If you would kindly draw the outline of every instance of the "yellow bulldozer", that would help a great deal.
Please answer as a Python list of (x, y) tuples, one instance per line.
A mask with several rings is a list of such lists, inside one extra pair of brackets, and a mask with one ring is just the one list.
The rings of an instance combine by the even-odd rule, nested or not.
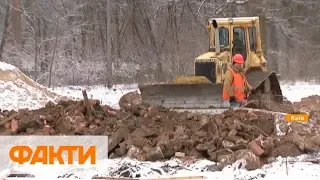
[(229, 18), (210, 18), (208, 21), (209, 47), (209, 51), (197, 57), (194, 61), (194, 74), (179, 77), (167, 83), (151, 84), (139, 84), (142, 101), (151, 105), (167, 107), (177, 110), (204, 111), (214, 113), (220, 112), (226, 110), (229, 106), (228, 102), (224, 102), (222, 98), (222, 92), (225, 73), (228, 67), (232, 62), (233, 55), (241, 53), (245, 60), (244, 71), (250, 85), (256, 89), (255, 98), (264, 94), (268, 94), (272, 95), (274, 101), (282, 102), (283, 98), (277, 74), (268, 71), (267, 66), (267, 61), (263, 53), (261, 33), (264, 38), (260, 28), (264, 27), (264, 22), (258, 17), (233, 17)]

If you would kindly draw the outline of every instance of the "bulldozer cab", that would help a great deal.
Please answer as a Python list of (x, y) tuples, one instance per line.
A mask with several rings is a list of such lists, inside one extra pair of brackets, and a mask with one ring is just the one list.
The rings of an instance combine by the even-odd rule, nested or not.
[(232, 62), (232, 57), (236, 54), (240, 54), (245, 58), (244, 72), (254, 71), (267, 71), (267, 62), (263, 54), (260, 32), (260, 24), (259, 17), (236, 17), (234, 18), (210, 18), (208, 22), (209, 46), (209, 51), (201, 55), (195, 59), (195, 76), (204, 76), (213, 83), (223, 83), (225, 73), (228, 67)]

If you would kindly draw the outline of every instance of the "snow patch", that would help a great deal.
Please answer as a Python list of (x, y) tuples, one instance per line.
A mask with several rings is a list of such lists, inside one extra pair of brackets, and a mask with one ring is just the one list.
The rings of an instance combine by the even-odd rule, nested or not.
[(37, 109), (43, 107), (48, 101), (57, 102), (60, 97), (57, 94), (47, 91), (47, 89), (34, 81), (24, 74), (17, 68), (9, 64), (0, 61), (0, 109), (5, 110), (15, 110), (27, 108), (32, 109)]
[(294, 102), (298, 102), (302, 100), (300, 99), (313, 95), (320, 95), (320, 84), (315, 82), (310, 83), (306, 82), (296, 81), (298, 82), (290, 83), (286, 83), (282, 82), (281, 85), (282, 92), (284, 96), (286, 96), (289, 101)]
[(312, 155), (302, 155), (295, 158), (293, 157), (283, 158), (279, 157), (273, 162), (264, 166), (260, 169), (248, 171), (244, 168), (245, 165), (243, 161), (238, 161), (233, 164), (226, 167), (220, 171), (211, 172), (208, 168), (211, 165), (215, 165), (215, 163), (207, 160), (200, 160), (192, 164), (187, 163), (177, 159), (173, 159), (163, 162), (141, 162), (127, 158), (113, 159), (109, 159), (98, 161), (96, 168), (91, 167), (91, 168), (72, 166), (68, 166), (68, 168), (61, 169), (51, 166), (42, 166), (38, 165), (30, 166), (13, 166), (10, 168), (3, 170), (1, 174), (6, 174), (11, 171), (27, 173), (34, 175), (37, 179), (42, 177), (59, 178), (57, 177), (71, 178), (88, 179), (94, 176), (106, 177), (108, 176), (119, 177), (142, 178), (146, 177), (151, 178), (177, 177), (196, 176), (203, 176), (209, 179), (243, 180), (255, 179), (258, 180), (270, 180), (275, 178), (290, 179), (302, 178), (310, 180), (320, 179), (319, 169), (320, 171), (320, 166), (307, 161), (311, 159), (319, 159), (319, 154)]
[(36, 109), (41, 108), (49, 101), (55, 102), (58, 99), (50, 97), (45, 93), (41, 90), (28, 85), (24, 82), (19, 79), (15, 81), (17, 82), (8, 82), (0, 81), (0, 106), (2, 110), (6, 109), (7, 110), (15, 110), (27, 108), (32, 109)]
[(108, 105), (114, 108), (118, 109), (120, 108), (118, 103), (121, 97), (128, 92), (137, 91), (140, 93), (138, 89), (138, 85), (136, 84), (126, 84), (122, 85), (114, 85), (112, 88), (108, 89), (108, 87), (102, 86), (75, 86), (59, 87), (51, 88), (50, 90), (54, 92), (63, 96), (64, 96), (77, 99), (83, 99), (82, 90), (82, 89), (86, 89), (88, 97), (89, 98), (97, 99), (100, 100), (101, 104), (106, 105)]
[(14, 66), (1, 61), (0, 62), (0, 70), (5, 71), (9, 70), (14, 71), (18, 70), (18, 68)]

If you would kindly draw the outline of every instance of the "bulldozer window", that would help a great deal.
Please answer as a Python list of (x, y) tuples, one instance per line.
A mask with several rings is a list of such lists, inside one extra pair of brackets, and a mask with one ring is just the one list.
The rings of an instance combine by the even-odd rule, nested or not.
[(219, 27), (219, 35), (220, 45), (221, 47), (225, 47), (229, 45), (229, 32), (227, 28), (223, 27)]
[(254, 26), (250, 26), (252, 27), (248, 27), (249, 37), (250, 47), (251, 51), (255, 52), (256, 48), (256, 37), (255, 39), (256, 30)]
[(233, 30), (233, 44), (232, 53), (233, 55), (238, 54), (240, 54), (244, 57), (245, 61), (247, 56), (246, 47), (245, 32), (244, 28), (240, 27), (234, 27)]

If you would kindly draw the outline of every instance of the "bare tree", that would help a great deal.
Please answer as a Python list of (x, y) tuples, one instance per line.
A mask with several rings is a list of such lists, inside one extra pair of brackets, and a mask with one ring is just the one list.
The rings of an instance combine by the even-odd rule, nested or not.
[(208, 50), (208, 36), (206, 27), (208, 18), (212, 17), (249, 16), (257, 16), (264, 17), (266, 26), (262, 31), (265, 36), (264, 47), (270, 70), (276, 71), (282, 74), (282, 78), (319, 78), (317, 71), (320, 63), (315, 57), (319, 54), (320, 40), (318, 35), (320, 30), (317, 11), (320, 6), (319, 2), (308, 0), (277, 1), (273, 0), (168, 0), (119, 0), (115, 1), (107, 0), (64, 0), (60, 1), (48, 0), (13, 0), (0, 2), (0, 9), (3, 15), (2, 30), (2, 40), (0, 46), (0, 54), (1, 60), (14, 64), (37, 81), (50, 86), (62, 85), (99, 84), (106, 83), (110, 85), (120, 83), (165, 81), (181, 75), (194, 73), (193, 60), (199, 55)]

